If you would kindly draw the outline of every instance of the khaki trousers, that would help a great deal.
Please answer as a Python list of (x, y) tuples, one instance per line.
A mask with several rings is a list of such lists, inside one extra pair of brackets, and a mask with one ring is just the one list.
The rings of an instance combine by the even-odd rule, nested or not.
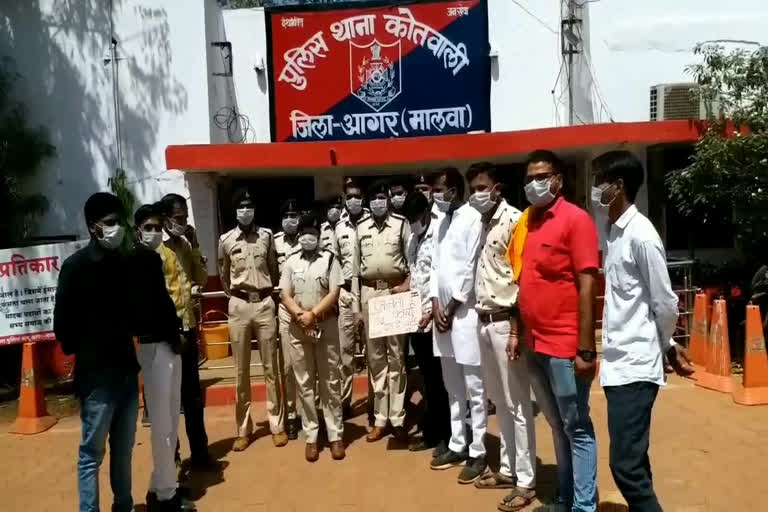
[(319, 324), (322, 331), (320, 339), (311, 338), (304, 333), (302, 328), (295, 322), (291, 322), (289, 329), (291, 355), (302, 415), (302, 424), (307, 443), (317, 443), (319, 423), (315, 392), (317, 388), (320, 396), (319, 400), (325, 421), (329, 442), (341, 440), (343, 435), (340, 368), (340, 350), (337, 321), (334, 317)]
[(275, 305), (270, 296), (258, 302), (249, 303), (237, 297), (230, 297), (228, 310), (229, 316), (229, 331), (236, 371), (236, 401), (235, 412), (238, 436), (243, 437), (250, 436), (254, 430), (250, 412), (251, 400), (250, 365), (251, 361), (251, 340), (255, 338), (258, 342), (267, 390), (266, 408), (271, 434), (284, 432), (284, 412), (277, 374), (279, 360), (276, 334)]
[(361, 300), (365, 325), (364, 334), (366, 342), (370, 381), (374, 396), (374, 424), (378, 427), (385, 427), (388, 420), (395, 427), (404, 426), (405, 414), (404, 404), (406, 386), (405, 363), (405, 349), (406, 335), (389, 336), (371, 339), (368, 336), (368, 300), (374, 297), (389, 295), (389, 290), (378, 290), (364, 286), (361, 289)]
[(293, 369), (293, 362), (292, 353), (290, 348), (289, 326), (291, 322), (291, 316), (282, 303), (278, 307), (278, 328), (282, 357), (282, 377), (284, 385), (283, 392), (285, 403), (285, 415), (287, 420), (293, 420), (297, 417), (296, 398), (296, 382)]
[(345, 406), (350, 406), (352, 400), (353, 390), (353, 380), (355, 372), (355, 363), (354, 359), (355, 351), (355, 343), (358, 337), (358, 331), (355, 321), (355, 317), (352, 306), (353, 302), (353, 297), (352, 293), (342, 288), (340, 292), (339, 301), (339, 308), (338, 327), (340, 347), (340, 366), (342, 386), (342, 404)]

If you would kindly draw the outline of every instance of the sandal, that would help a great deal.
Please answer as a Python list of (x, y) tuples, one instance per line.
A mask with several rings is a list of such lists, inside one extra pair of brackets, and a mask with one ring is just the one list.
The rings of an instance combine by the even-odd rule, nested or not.
[(503, 512), (513, 512), (521, 510), (531, 504), (536, 495), (536, 491), (532, 489), (516, 488), (501, 500), (497, 508)]
[(479, 489), (516, 489), (515, 483), (517, 481), (513, 478), (496, 472), (487, 472), (475, 482), (475, 487)]

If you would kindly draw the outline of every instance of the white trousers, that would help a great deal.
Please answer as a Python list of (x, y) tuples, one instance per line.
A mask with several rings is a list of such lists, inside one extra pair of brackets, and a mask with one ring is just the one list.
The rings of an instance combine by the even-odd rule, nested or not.
[(138, 348), (138, 359), (141, 366), (145, 398), (151, 423), (151, 438), (153, 462), (153, 468), (148, 489), (155, 492), (159, 500), (164, 501), (174, 498), (177, 486), (177, 475), (174, 457), (178, 436), (178, 429), (181, 403), (181, 360), (180, 355), (175, 354), (168, 343), (160, 343), (140, 344)]
[(448, 446), (453, 452), (462, 453), (467, 447), (468, 443), (466, 437), (465, 424), (464, 420), (467, 413), (466, 400), (469, 399), (471, 421), (473, 434), (472, 442), (469, 446), (469, 457), (476, 457), (485, 456), (486, 452), (484, 439), (487, 429), (487, 419), (486, 396), (483, 383), (481, 366), (462, 365), (453, 358), (449, 357), (440, 357), (444, 382), (449, 398), (451, 425), (451, 438)]
[(530, 388), (526, 358), (528, 354), (523, 351), (521, 358), (515, 361), (509, 361), (506, 350), (510, 329), (509, 320), (486, 324), (480, 323), (478, 327), (478, 334), (486, 389), (490, 398), (494, 402), (500, 429), (500, 474), (511, 477), (516, 477), (518, 487), (532, 489), (536, 486), (535, 466), (536, 462), (535, 435)]

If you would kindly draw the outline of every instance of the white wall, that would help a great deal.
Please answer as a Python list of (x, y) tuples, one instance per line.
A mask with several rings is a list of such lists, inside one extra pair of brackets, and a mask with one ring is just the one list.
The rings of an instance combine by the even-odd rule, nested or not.
[[(42, 220), (40, 235), (86, 234), (81, 207), (91, 193), (108, 189), (107, 182), (117, 165), (111, 66), (103, 62), (111, 41), (109, 2), (101, 0), (82, 0), (76, 3), (65, 0), (41, 0), (20, 2), (5, 2), (0, 13), (0, 55), (13, 56), (24, 79), (18, 98), (27, 104), (32, 124), (42, 124), (48, 129), (58, 154), (43, 170), (35, 187), (48, 197), (52, 206)], [(209, 143), (208, 88), (206, 73), (204, 27), (204, 3), (169, 0), (113, 0), (114, 33), (118, 41), (120, 106), (123, 150), (123, 165), (139, 202), (155, 201), (169, 191), (188, 196), (182, 173), (165, 171), (164, 148), (173, 143)]]
[(616, 121), (649, 121), (649, 86), (661, 83), (691, 81), (691, 77), (684, 73), (685, 66), (695, 62), (692, 49), (697, 42), (720, 39), (752, 40), (768, 45), (768, 3), (764, 0), (742, 0), (735, 2), (716, 0), (645, 0), (632, 2), (625, 0), (603, 0), (590, 4), (592, 61), (602, 95)]

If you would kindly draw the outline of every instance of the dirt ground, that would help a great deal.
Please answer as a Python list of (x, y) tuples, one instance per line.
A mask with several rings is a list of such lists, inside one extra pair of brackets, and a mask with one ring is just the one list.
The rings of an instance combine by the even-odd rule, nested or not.
[[(303, 442), (291, 442), (286, 448), (274, 449), (263, 421), (257, 433), (259, 437), (245, 453), (230, 453), (234, 425), (231, 407), (210, 407), (205, 412), (212, 453), (228, 464), (222, 475), (195, 475), (189, 480), (199, 511), (312, 512), (402, 512), (436, 510), (443, 512), (494, 511), (503, 491), (481, 491), (455, 483), (458, 470), (430, 471), (428, 453), (411, 453), (387, 440), (372, 445), (364, 441), (366, 419), (364, 413), (346, 426), (345, 438), (349, 445), (347, 460), (334, 462), (325, 448), (318, 463), (310, 464), (303, 460)], [(695, 388), (690, 381), (672, 378), (668, 387), (660, 393), (653, 418), (651, 458), (657, 492), (666, 512), (761, 510), (768, 488), (768, 407), (745, 407), (734, 405), (728, 396)], [(0, 424), (0, 455), (4, 464), (0, 484), (0, 510), (7, 512), (39, 512), (77, 509), (76, 460), (80, 424), (76, 415), (62, 419), (49, 433), (28, 437), (7, 434), (7, 423)], [(611, 478), (608, 463), (608, 441), (604, 396), (596, 384), (592, 393), (592, 416), (597, 432), (599, 447), (598, 475), (602, 510), (626, 510)], [(549, 428), (541, 414), (536, 419), (539, 465), (539, 494), (544, 501), (551, 496), (555, 477), (554, 455)], [(134, 459), (134, 497), (141, 512), (151, 469), (149, 429), (139, 426)], [(106, 459), (101, 474), (102, 510), (110, 510), (110, 495)], [(498, 459), (497, 423), (493, 417), (488, 442), (492, 458)], [(258, 420), (263, 420), (262, 408), (257, 404)]]

